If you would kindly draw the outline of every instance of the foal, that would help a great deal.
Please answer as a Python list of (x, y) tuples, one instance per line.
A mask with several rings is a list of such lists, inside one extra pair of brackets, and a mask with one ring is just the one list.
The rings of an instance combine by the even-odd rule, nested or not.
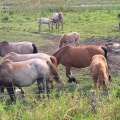
[(54, 21), (50, 18), (37, 18), (37, 19), (39, 22), (39, 31), (41, 31), (41, 28), (42, 24), (48, 24), (49, 32), (50, 30), (51, 21), (52, 22)]

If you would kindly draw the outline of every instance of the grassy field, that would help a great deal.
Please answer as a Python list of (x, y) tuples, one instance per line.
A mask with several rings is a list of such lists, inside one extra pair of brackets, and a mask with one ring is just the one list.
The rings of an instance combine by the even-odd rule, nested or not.
[[(118, 27), (120, 20), (117, 16), (120, 11), (120, 1), (118, 0), (114, 1), (112, 0), (101, 2), (101, 0), (90, 0), (88, 3), (87, 0), (81, 1), (77, 0), (73, 1), (67, 0), (66, 1), (62, 0), (61, 1), (55, 0), (49, 0), (49, 2), (45, 0), (23, 0), (25, 1), (19, 0), (8, 0), (4, 1), (0, 0), (0, 42), (5, 41), (17, 42), (20, 41), (31, 41), (35, 43), (39, 49), (45, 45), (50, 45), (54, 44), (53, 41), (48, 40), (50, 35), (59, 37), (63, 34), (68, 32), (75, 31), (81, 34), (80, 42), (90, 38), (106, 38), (114, 40), (115, 39), (120, 40), (120, 31)], [(25, 88), (26, 97), (22, 102), (17, 101), (16, 105), (9, 104), (9, 97), (6, 91), (4, 94), (0, 94), (0, 120), (97, 120), (120, 120), (120, 86), (120, 74), (112, 77), (113, 80), (110, 89), (110, 96), (111, 97), (107, 98), (101, 94), (94, 96), (92, 96), (91, 90), (93, 89), (93, 85), (92, 80), (90, 75), (84, 74), (89, 72), (87, 68), (79, 70), (72, 69), (72, 73), (75, 77), (80, 83), (78, 86), (73, 83), (63, 87), (60, 85), (55, 84), (55, 88), (50, 95), (50, 100), (46, 99), (39, 101), (36, 99), (37, 95), (35, 92), (37, 89), (36, 82), (34, 85)], [(38, 23), (37, 18), (44, 17), (51, 17), (53, 12), (58, 12), (62, 11), (64, 15), (64, 29), (59, 31), (55, 29), (49, 32), (47, 25), (43, 25), (41, 33), (38, 30)], [(60, 65), (58, 68), (58, 72), (63, 80), (68, 80), (65, 76), (65, 71), (64, 67)], [(42, 36), (48, 36), (46, 39)], [(84, 7), (81, 5), (86, 5)]]

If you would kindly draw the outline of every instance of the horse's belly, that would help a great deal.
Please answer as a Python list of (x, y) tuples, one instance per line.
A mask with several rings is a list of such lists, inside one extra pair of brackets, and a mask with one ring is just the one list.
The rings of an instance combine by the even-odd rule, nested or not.
[(88, 64), (73, 64), (72, 67), (78, 68), (82, 68), (87, 67), (90, 65)]
[(28, 75), (24, 75), (24, 74), (21, 76), (18, 75), (13, 77), (13, 84), (17, 86), (23, 87), (32, 85), (37, 79), (39, 77), (36, 75), (32, 75), (34, 74)]
[(83, 60), (84, 61), (78, 60), (74, 61), (71, 65), (73, 67), (79, 68), (83, 68), (89, 66), (90, 64), (90, 62)]

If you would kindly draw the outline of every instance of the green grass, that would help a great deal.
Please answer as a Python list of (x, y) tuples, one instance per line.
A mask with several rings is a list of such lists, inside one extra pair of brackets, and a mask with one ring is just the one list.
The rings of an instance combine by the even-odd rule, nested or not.
[[(7, 0), (5, 1), (0, 1), (0, 23), (1, 21), (0, 28), (0, 41), (9, 41), (13, 42), (24, 41), (31, 41), (35, 43), (38, 47), (46, 45), (50, 45), (54, 43), (48, 39), (50, 38), (44, 38), (44, 35), (48, 36), (51, 35), (56, 36), (60, 36), (65, 33), (70, 33), (68, 32), (74, 31), (79, 32), (81, 36), (80, 40), (83, 41), (88, 38), (92, 37), (97, 38), (103, 37), (112, 39), (116, 38), (120, 39), (120, 31), (118, 28), (118, 24), (120, 21), (117, 17), (117, 14), (120, 13), (120, 4), (119, 0), (114, 1), (110, 0), (109, 1), (105, 0), (102, 4), (107, 6), (85, 7), (75, 7), (76, 5), (79, 6), (82, 4), (98, 4), (102, 2), (99, 0), (92, 0), (88, 3), (86, 0), (82, 1), (77, 0), (71, 2), (67, 0), (66, 1), (62, 0), (61, 1), (53, 0), (46, 1), (42, 0), (38, 1), (39, 0), (11, 1)], [(55, 84), (55, 88), (52, 92), (49, 100), (45, 99), (41, 101), (37, 101), (35, 92), (37, 89), (36, 83), (29, 87), (24, 88), (27, 96), (22, 102), (17, 101), (15, 105), (9, 104), (9, 97), (6, 92), (0, 95), (1, 99), (0, 108), (0, 120), (61, 120), (97, 120), (95, 119), (102, 120), (120, 120), (120, 99), (119, 101), (120, 95), (120, 86), (119, 78), (120, 80), (120, 75), (112, 77), (113, 81), (110, 90), (110, 96), (109, 101), (105, 96), (101, 95), (92, 97), (90, 92), (93, 88), (93, 84), (92, 79), (90, 75), (85, 75), (89, 72), (88, 68), (84, 68), (86, 69), (76, 70), (72, 69), (72, 74), (80, 83), (78, 86), (73, 83), (63, 87), (61, 85)], [(49, 32), (47, 25), (43, 25), (41, 33), (38, 30), (38, 23), (37, 18), (44, 17), (51, 17), (53, 12), (55, 12), (62, 11), (64, 15), (64, 30), (59, 31), (55, 29)], [(60, 65), (58, 69), (61, 79), (66, 80), (65, 72), (65, 68)], [(3, 6), (6, 6), (5, 10)]]

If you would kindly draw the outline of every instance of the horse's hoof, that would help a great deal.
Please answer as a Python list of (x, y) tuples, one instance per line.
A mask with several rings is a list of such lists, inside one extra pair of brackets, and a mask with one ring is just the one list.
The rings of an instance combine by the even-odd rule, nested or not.
[(76, 82), (77, 85), (78, 81), (73, 77), (71, 78), (69, 78), (68, 83), (75, 82)]

